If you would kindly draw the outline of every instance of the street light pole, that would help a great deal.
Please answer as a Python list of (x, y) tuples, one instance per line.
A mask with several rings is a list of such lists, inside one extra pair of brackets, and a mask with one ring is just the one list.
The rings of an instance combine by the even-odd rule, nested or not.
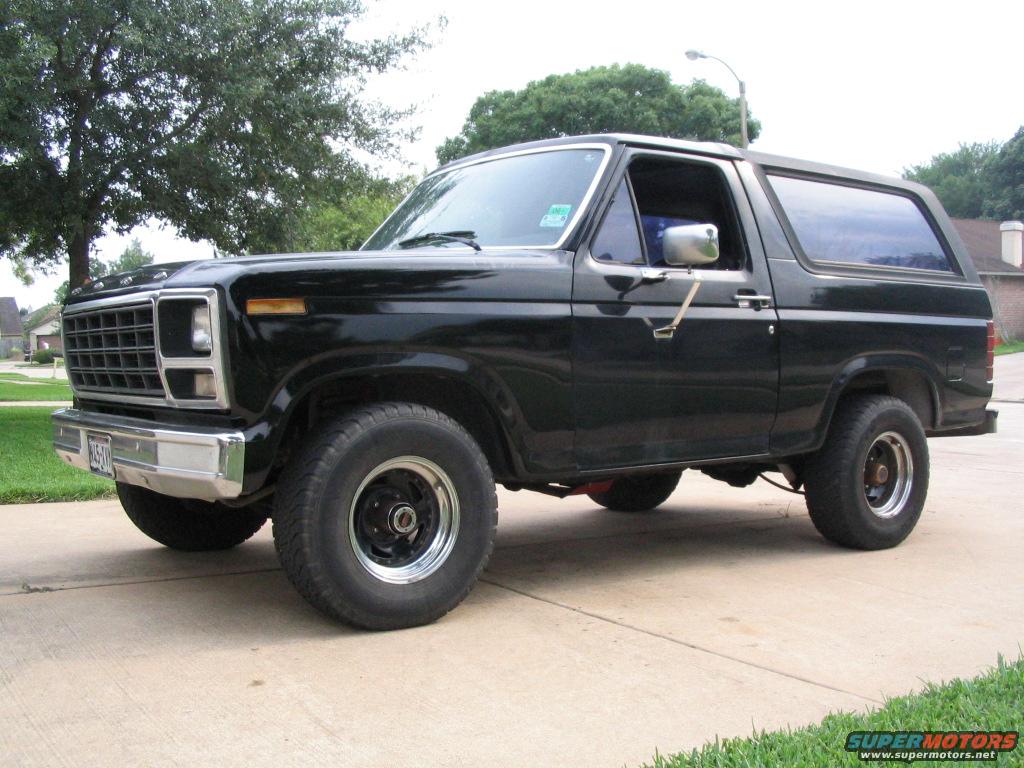
[(692, 49), (685, 52), (686, 58), (694, 62), (698, 59), (711, 59), (720, 63), (725, 66), (738, 82), (739, 90), (741, 130), (741, 145), (745, 150), (748, 146), (747, 107), (745, 82), (741, 79), (728, 63), (717, 57)]
[(738, 79), (740, 99), (741, 140), (741, 145), (743, 149), (747, 148), (749, 143), (748, 136), (747, 113), (746, 89), (744, 80)]

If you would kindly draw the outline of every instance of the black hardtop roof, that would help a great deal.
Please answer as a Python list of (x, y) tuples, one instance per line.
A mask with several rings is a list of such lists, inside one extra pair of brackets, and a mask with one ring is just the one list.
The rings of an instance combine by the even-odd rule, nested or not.
[(727, 144), (684, 140), (624, 133), (609, 133), (562, 137), (501, 147), (472, 155), (450, 162), (438, 170), (522, 150), (584, 143), (637, 147), (661, 150), (686, 152), (730, 160), (745, 160), (766, 172), (779, 171), (819, 177), (836, 182), (852, 182), (856, 184), (882, 187), (911, 194), (921, 199), (929, 210), (953, 249), (965, 277), (971, 282), (978, 282), (977, 274), (959, 235), (932, 191), (923, 185), (897, 177), (878, 174), (832, 165), (737, 148)]
[(727, 159), (739, 160), (744, 159), (765, 169), (773, 169), (854, 181), (861, 183), (899, 188), (919, 194), (926, 188), (916, 183), (897, 177), (879, 174), (822, 163), (749, 150), (744, 150), (722, 143), (694, 141), (626, 133), (609, 133), (561, 137), (516, 144), (485, 151), (454, 160), (438, 169), (451, 167), (513, 152), (545, 147), (585, 143), (632, 146), (666, 150), (688, 152)]

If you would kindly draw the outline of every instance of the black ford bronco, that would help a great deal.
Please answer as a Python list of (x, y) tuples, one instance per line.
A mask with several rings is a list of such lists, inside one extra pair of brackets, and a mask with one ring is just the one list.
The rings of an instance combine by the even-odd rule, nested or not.
[(102, 279), (74, 292), (63, 311), (63, 340), (75, 407), (54, 413), (55, 450), (67, 463), (112, 478), (129, 519), (157, 542), (186, 551), (237, 546), (270, 519), (284, 571), (303, 597), (333, 618), (377, 630), (435, 621), (465, 598), (489, 558), (497, 520), (495, 484), (563, 496), (582, 492), (610, 511), (652, 510), (668, 498), (687, 467), (740, 487), (769, 471), (805, 495), (811, 520), (824, 537), (844, 546), (872, 550), (896, 545), (909, 534), (922, 512), (929, 479), (928, 436), (972, 435), (995, 431), (991, 410), (993, 329), (989, 299), (945, 213), (928, 189), (904, 181), (709, 144), (627, 135), (600, 135), (545, 141), (485, 152), (444, 166), (426, 178), (357, 252), (272, 255), (161, 265)]

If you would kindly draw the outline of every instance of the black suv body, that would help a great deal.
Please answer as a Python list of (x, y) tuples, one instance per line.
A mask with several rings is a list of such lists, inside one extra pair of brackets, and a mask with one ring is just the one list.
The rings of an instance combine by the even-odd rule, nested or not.
[(312, 604), (348, 622), (382, 629), (433, 620), (461, 600), (487, 561), (496, 520), (493, 482), (559, 495), (585, 493), (612, 510), (648, 509), (664, 501), (688, 466), (735, 485), (748, 485), (764, 472), (780, 470), (794, 489), (805, 488), (811, 517), (826, 537), (860, 549), (892, 546), (908, 535), (921, 512), (927, 487), (927, 437), (993, 432), (991, 305), (942, 206), (926, 188), (909, 182), (717, 145), (626, 135), (599, 135), (530, 143), (465, 158), (430, 174), (358, 252), (260, 256), (166, 265), (101, 280), (74, 294), (63, 311), (64, 344), (76, 407), (55, 413), (55, 449), (69, 463), (114, 477), (129, 517), (158, 541), (185, 549), (232, 547), (271, 517), (287, 574)]

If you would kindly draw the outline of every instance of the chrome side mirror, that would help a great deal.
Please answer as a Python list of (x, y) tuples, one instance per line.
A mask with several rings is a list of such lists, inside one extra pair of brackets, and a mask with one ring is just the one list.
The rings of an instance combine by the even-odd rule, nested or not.
[(708, 223), (668, 227), (664, 230), (662, 243), (664, 260), (671, 266), (695, 266), (713, 263), (719, 259), (719, 231), (715, 225)]

